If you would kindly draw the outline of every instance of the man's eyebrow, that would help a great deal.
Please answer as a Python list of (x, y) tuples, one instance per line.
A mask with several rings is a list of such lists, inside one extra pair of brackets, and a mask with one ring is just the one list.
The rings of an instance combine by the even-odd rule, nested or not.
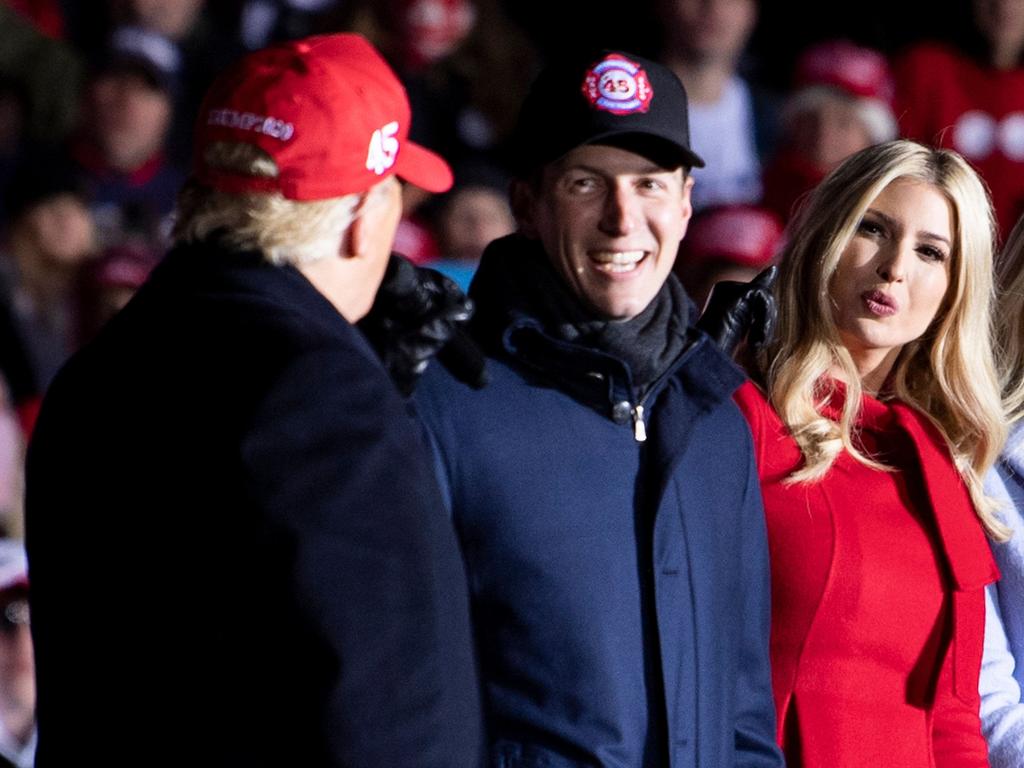
[(558, 175), (573, 171), (590, 173), (603, 176), (641, 176), (667, 174), (675, 174), (678, 168), (669, 169), (652, 162), (648, 165), (626, 169), (610, 169), (596, 166), (583, 161), (565, 165), (559, 168)]

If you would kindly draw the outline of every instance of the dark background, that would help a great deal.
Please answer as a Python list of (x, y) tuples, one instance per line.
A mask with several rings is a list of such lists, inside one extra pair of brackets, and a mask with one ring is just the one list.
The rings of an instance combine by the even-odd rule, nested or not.
[[(749, 60), (746, 65), (764, 84), (782, 89), (786, 87), (796, 55), (810, 42), (840, 36), (891, 54), (911, 42), (923, 39), (956, 39), (957, 31), (969, 27), (970, 2), (940, 3), (918, 0), (867, 0), (846, 4), (817, 0), (774, 1), (761, 3), (759, 22), (749, 46)], [(582, 0), (505, 0), (505, 12), (529, 33), (547, 56), (572, 47), (620, 47), (649, 57), (656, 52), (660, 22), (652, 8), (652, 3), (633, 0), (589, 2)], [(551, 10), (558, 7), (557, 17)]]

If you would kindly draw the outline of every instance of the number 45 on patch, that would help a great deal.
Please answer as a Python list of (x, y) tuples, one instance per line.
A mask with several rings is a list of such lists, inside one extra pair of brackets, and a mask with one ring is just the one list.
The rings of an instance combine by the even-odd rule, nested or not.
[(392, 167), (395, 162), (399, 147), (399, 142), (396, 136), (399, 126), (398, 121), (393, 121), (378, 129), (371, 135), (366, 163), (366, 168), (378, 175), (382, 175), (386, 171)]

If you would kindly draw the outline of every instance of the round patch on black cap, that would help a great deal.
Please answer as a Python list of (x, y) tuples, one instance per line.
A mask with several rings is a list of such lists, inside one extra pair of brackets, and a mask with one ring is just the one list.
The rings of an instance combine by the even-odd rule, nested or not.
[(640, 65), (619, 54), (610, 54), (587, 70), (582, 88), (584, 95), (592, 107), (618, 115), (647, 112), (653, 95), (653, 90), (646, 72)]

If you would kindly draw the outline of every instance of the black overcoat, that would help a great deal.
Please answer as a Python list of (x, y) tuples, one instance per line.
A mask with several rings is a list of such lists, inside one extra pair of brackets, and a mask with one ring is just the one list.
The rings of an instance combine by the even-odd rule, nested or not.
[(295, 268), (269, 266), (253, 254), (230, 253), (210, 244), (172, 250), (128, 306), (62, 370), (46, 397), (30, 448), (27, 477), (27, 532), (39, 690), (39, 766), (101, 765), (334, 766), (474, 766), (480, 739), (478, 700), (462, 562), (416, 424), (365, 340)]

